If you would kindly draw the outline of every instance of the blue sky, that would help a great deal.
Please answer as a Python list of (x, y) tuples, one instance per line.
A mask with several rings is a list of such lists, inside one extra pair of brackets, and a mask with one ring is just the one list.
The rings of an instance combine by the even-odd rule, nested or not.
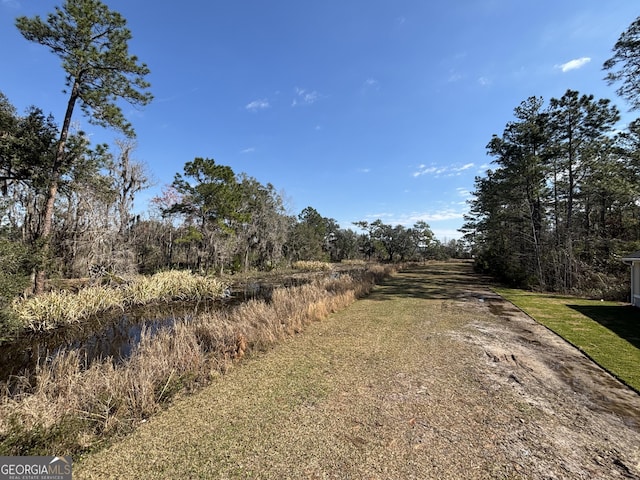
[[(292, 215), (311, 205), (323, 216), (336, 219), (343, 228), (353, 228), (352, 221), (381, 219), (386, 224), (412, 226), (417, 220), (425, 220), (440, 240), (458, 238), (474, 178), (490, 167), (485, 148), (493, 133), (501, 134), (517, 105), (531, 95), (560, 98), (568, 88), (613, 100), (624, 113), (623, 124), (635, 118), (603, 78), (602, 66), (619, 36), (640, 13), (637, 0), (337, 0), (315, 1), (297, 0), (157, 1), (106, 0), (108, 6), (124, 15), (133, 34), (129, 50), (149, 66), (154, 102), (141, 110), (123, 107), (138, 136), (134, 158), (146, 164), (156, 186), (139, 196), (139, 209), (195, 157), (208, 157), (280, 190)], [(16, 16), (48, 15), (61, 0), (0, 0), (0, 42), (3, 54), (0, 88), (21, 114), (30, 105), (38, 106), (61, 122), (65, 106), (64, 73), (57, 58), (44, 47), (26, 41), (13, 25)], [(97, 142), (112, 142), (118, 133), (88, 125), (78, 110), (75, 119)]]

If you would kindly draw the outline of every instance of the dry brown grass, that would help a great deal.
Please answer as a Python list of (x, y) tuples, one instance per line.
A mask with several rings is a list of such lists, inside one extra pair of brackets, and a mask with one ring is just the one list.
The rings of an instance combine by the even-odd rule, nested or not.
[(98, 448), (117, 436), (125, 434), (154, 414), (179, 393), (184, 394), (203, 385), (225, 372), (237, 361), (254, 351), (264, 351), (276, 343), (303, 330), (305, 326), (343, 308), (370, 291), (376, 282), (394, 272), (394, 268), (381, 266), (316, 281), (302, 286), (275, 290), (271, 301), (251, 300), (230, 311), (213, 311), (194, 318), (176, 320), (175, 325), (152, 336), (144, 331), (139, 347), (127, 361), (116, 367), (110, 358), (87, 366), (76, 351), (69, 351), (39, 365), (33, 378), (23, 377), (10, 395), (6, 385), (0, 403), (0, 451), (1, 455), (69, 454), (73, 454)]
[(297, 261), (292, 264), (292, 268), (295, 270), (316, 271), (330, 271), (332, 268), (332, 264), (328, 262), (318, 261)]

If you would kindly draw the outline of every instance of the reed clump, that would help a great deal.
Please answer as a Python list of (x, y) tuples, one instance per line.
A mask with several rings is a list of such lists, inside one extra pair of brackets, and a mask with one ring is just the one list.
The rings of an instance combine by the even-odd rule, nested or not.
[(4, 384), (0, 400), (0, 455), (47, 455), (54, 450), (57, 454), (74, 455), (98, 448), (129, 432), (159, 410), (177, 394), (184, 394), (207, 383), (227, 370), (246, 355), (266, 350), (283, 339), (302, 331), (305, 326), (347, 306), (356, 299), (368, 293), (377, 282), (395, 272), (394, 266), (376, 266), (316, 279), (308, 284), (275, 290), (270, 301), (252, 299), (231, 310), (215, 310), (190, 318), (177, 319), (173, 325), (154, 334), (142, 332), (142, 341), (129, 359), (117, 365), (109, 358), (86, 365), (78, 351), (68, 351), (39, 364), (33, 376), (20, 378), (11, 388)]
[(115, 307), (123, 307), (125, 302), (125, 295), (123, 289), (97, 286), (91, 286), (82, 289), (75, 293), (65, 290), (49, 292), (41, 295), (25, 298), (19, 298), (14, 300), (11, 306), (12, 311), (21, 323), (27, 328), (35, 331), (52, 329), (62, 324), (68, 324), (77, 322), (94, 314), (108, 310)]
[(36, 331), (49, 330), (65, 324), (75, 323), (97, 314), (116, 308), (124, 309), (133, 305), (143, 305), (158, 302), (181, 301), (196, 301), (219, 298), (223, 295), (228, 284), (216, 278), (197, 275), (187, 271), (171, 270), (157, 273), (151, 276), (140, 276), (114, 286), (89, 286), (81, 289), (76, 293), (67, 290), (53, 291), (37, 296), (16, 299), (12, 302), (11, 309), (14, 315), (24, 327)]
[(219, 298), (228, 286), (226, 283), (214, 277), (195, 275), (187, 271), (171, 270), (154, 274), (150, 277), (142, 276), (123, 287), (127, 303), (139, 305), (159, 301), (196, 301)]
[(318, 261), (297, 261), (292, 264), (292, 268), (296, 270), (311, 271), (320, 271), (324, 272), (332, 270), (332, 264), (328, 262)]

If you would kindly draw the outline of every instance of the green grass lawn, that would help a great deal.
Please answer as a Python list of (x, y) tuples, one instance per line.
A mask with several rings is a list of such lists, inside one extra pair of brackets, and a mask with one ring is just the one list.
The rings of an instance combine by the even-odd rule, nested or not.
[(516, 289), (496, 288), (497, 293), (524, 311), (540, 323), (556, 333), (581, 350), (597, 363), (636, 391), (640, 392), (640, 310), (627, 304), (584, 299), (573, 297), (534, 293)]

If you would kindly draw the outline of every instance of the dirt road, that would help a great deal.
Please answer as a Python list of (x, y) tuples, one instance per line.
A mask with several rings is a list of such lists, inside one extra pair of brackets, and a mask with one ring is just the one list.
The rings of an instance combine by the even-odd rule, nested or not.
[(164, 412), (145, 423), (130, 437), (73, 465), (75, 478), (436, 479), (591, 479), (640, 478), (640, 396), (612, 378), (568, 344), (495, 295), (465, 265), (440, 263), (398, 274), (370, 295), (268, 352), (253, 356), (195, 395), (179, 399)]

